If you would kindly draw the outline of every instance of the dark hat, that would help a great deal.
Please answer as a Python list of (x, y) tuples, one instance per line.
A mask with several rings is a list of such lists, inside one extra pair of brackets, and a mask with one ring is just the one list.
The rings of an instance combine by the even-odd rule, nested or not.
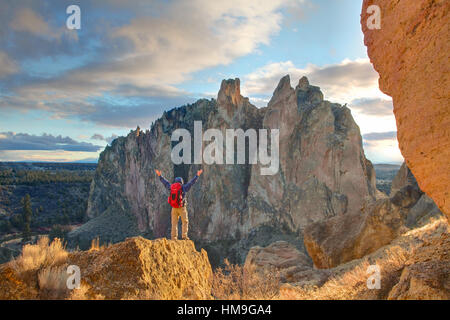
[(180, 177), (176, 177), (174, 181), (179, 183), (184, 184), (184, 182), (182, 178)]

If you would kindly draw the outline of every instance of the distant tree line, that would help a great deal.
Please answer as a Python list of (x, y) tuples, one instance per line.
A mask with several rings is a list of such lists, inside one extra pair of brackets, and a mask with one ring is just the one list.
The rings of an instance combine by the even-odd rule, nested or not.
[(37, 170), (25, 170), (3, 169), (0, 172), (0, 185), (31, 185), (55, 183), (90, 183), (94, 176), (94, 171), (86, 170), (81, 171), (59, 170), (51, 171), (47, 170), (43, 171)]

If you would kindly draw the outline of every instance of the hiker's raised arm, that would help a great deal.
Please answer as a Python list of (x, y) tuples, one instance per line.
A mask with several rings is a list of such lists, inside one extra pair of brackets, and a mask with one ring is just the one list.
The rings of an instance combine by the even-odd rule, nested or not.
[(197, 175), (187, 183), (183, 185), (183, 191), (186, 192), (190, 190), (190, 189), (195, 183), (201, 174), (202, 174), (203, 170), (199, 170), (197, 173)]
[(166, 189), (170, 191), (170, 188), (171, 184), (162, 176), (160, 171), (159, 170), (155, 170), (155, 172), (159, 177), (159, 179), (163, 184), (166, 188)]

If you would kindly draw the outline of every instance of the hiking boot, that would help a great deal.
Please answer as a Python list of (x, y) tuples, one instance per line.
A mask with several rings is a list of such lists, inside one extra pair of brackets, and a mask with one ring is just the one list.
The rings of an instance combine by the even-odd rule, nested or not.
[(185, 237), (183, 237), (182, 240), (189, 240), (191, 239), (187, 236)]

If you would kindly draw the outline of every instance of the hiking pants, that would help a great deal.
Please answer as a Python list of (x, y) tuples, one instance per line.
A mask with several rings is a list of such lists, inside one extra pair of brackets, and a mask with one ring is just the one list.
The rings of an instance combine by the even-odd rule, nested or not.
[(187, 238), (188, 228), (188, 215), (186, 207), (182, 206), (184, 207), (176, 208), (172, 208), (171, 215), (171, 222), (172, 226), (171, 231), (171, 239), (173, 240), (177, 240), (178, 236), (178, 223), (179, 217), (181, 217), (182, 225), (182, 238), (185, 239)]

